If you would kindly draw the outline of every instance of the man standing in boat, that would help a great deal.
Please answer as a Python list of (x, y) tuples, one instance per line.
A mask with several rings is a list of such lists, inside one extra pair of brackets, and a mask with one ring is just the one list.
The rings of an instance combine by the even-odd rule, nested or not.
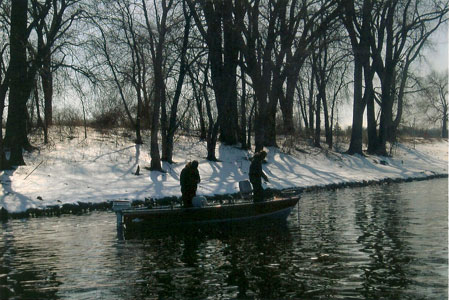
[(182, 196), (183, 206), (186, 207), (192, 207), (192, 201), (196, 194), (197, 186), (200, 182), (200, 177), (198, 169), (198, 161), (194, 160), (186, 164), (186, 165), (181, 172), (180, 176), (180, 180)]
[(263, 172), (262, 165), (263, 160), (266, 158), (267, 153), (264, 151), (260, 151), (254, 155), (250, 166), (249, 173), (249, 178), (251, 183), (253, 187), (253, 198), (254, 202), (260, 202), (264, 201), (264, 194), (262, 184), (262, 177), (265, 181), (269, 181), (265, 173)]

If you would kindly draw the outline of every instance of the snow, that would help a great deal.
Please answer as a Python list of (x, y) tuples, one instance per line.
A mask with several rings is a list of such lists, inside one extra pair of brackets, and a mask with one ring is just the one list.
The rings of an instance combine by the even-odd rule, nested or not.
[[(207, 196), (222, 194), (230, 194), (238, 192), (238, 182), (248, 178), (250, 159), (254, 153), (229, 146), (217, 145), (217, 157), (219, 162), (206, 161), (206, 143), (196, 137), (178, 136), (175, 141), (174, 164), (163, 163), (163, 168), (166, 172), (149, 171), (146, 167), (150, 166), (149, 145), (135, 145), (127, 132), (103, 133), (90, 130), (86, 140), (81, 130), (68, 131), (59, 129), (60, 133), (52, 133), (53, 141), (48, 145), (42, 145), (40, 139), (33, 140), (33, 145), (38, 145), (40, 150), (25, 154), (26, 165), (13, 170), (0, 173), (2, 187), (0, 191), (0, 206), (11, 212), (21, 212), (31, 208), (44, 208), (48, 206), (69, 203), (99, 203), (117, 199), (142, 200), (146, 197), (159, 198), (170, 196), (180, 197), (179, 174), (187, 162), (194, 159), (198, 160), (201, 179), (197, 194)], [(302, 145), (293, 147), (267, 148), (267, 164), (262, 165), (270, 181), (265, 187), (280, 189), (295, 187), (307, 187), (392, 178), (396, 179), (419, 178), (435, 175), (448, 174), (448, 140), (436, 140), (418, 140), (398, 145), (393, 152), (393, 157), (349, 155)], [(139, 164), (141, 176), (134, 175)], [(149, 137), (144, 134), (144, 140), (149, 142)]]

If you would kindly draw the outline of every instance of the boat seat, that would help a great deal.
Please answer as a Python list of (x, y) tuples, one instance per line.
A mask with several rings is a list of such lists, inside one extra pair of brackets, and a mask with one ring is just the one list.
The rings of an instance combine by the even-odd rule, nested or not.
[(249, 199), (252, 197), (252, 193), (253, 191), (251, 183), (247, 180), (244, 180), (239, 182), (239, 188), (241, 196), (244, 199)]

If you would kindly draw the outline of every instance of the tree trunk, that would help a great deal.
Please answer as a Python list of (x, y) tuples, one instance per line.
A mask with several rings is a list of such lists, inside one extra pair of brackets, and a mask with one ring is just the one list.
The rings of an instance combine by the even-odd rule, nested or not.
[(206, 126), (204, 116), (201, 99), (200, 97), (195, 97), (196, 99), (197, 108), (199, 116), (200, 128), (200, 140), (205, 140), (207, 136)]
[(408, 71), (411, 63), (414, 58), (409, 58), (407, 55), (406, 61), (403, 68), (401, 73), (402, 73), (397, 100), (397, 111), (395, 120), (393, 122), (393, 126), (395, 130), (396, 132), (401, 122), (403, 111), (403, 103), (405, 91), (406, 83), (408, 79)]
[(173, 164), (173, 158), (174, 140), (174, 132), (169, 131), (166, 138), (166, 142), (164, 150), (162, 153), (162, 160), (167, 162), (171, 164), (172, 162)]
[(10, 45), (10, 65), (11, 71), (8, 116), (6, 127), (5, 144), (11, 148), (10, 165), (25, 165), (22, 150), (25, 147), (29, 146), (26, 131), (26, 105), (29, 94), (26, 87), (24, 89), (24, 78), (27, 78), (27, 57), (26, 52), (27, 36), (26, 32), (27, 28), (27, 14), (28, 0), (17, 0), (11, 2), (11, 22)]
[(447, 107), (445, 112), (443, 112), (442, 127), (442, 138), (448, 138), (448, 116)]
[(315, 131), (314, 140), (314, 146), (320, 148), (321, 148), (320, 140), (321, 134), (321, 107), (322, 97), (321, 92), (319, 92), (317, 97), (316, 104), (316, 111), (315, 109), (316, 117)]
[[(301, 82), (298, 82), (298, 86), (296, 88), (298, 95), (299, 99), (298, 100), (298, 110), (300, 113), (300, 117), (301, 115), (304, 123), (304, 127), (307, 129), (309, 127), (308, 123), (309, 124), (306, 107), (305, 95)], [(298, 127), (298, 128), (302, 128), (301, 118), (299, 118)]]
[(380, 121), (379, 136), (378, 147), (376, 153), (380, 155), (386, 156), (387, 154), (387, 149), (386, 145), (388, 138), (390, 129), (391, 131), (392, 129), (392, 103), (389, 103), (389, 100), (384, 99), (382, 100)]
[(153, 110), (151, 131), (150, 152), (151, 159), (150, 168), (152, 170), (162, 171), (161, 161), (158, 143), (159, 124), (160, 110), (162, 101), (161, 100), (165, 95), (164, 84), (163, 80), (162, 67), (162, 61), (158, 59), (155, 59), (154, 69), (155, 73), (155, 98), (153, 104)]
[(215, 153), (216, 146), (218, 135), (219, 125), (217, 121), (214, 125), (212, 122), (209, 126), (209, 128), (207, 136), (207, 160), (210, 161), (217, 161), (217, 159)]
[[(265, 140), (265, 145), (270, 146), (277, 147), (276, 138), (277, 131), (276, 128), (276, 116), (279, 99), (283, 99), (283, 85), (287, 76), (281, 75), (281, 67), (284, 56), (285, 51), (281, 51), (281, 54), (277, 55), (275, 64), (271, 69), (271, 88), (269, 92), (269, 100), (267, 110), (268, 115), (267, 124), (267, 128)], [(290, 98), (287, 102), (293, 102)]]
[(378, 140), (377, 133), (377, 125), (375, 113), (374, 91), (367, 87), (366, 87), (365, 91), (365, 95), (364, 95), (367, 106), (367, 112), (368, 134), (368, 150), (367, 148), (368, 153), (373, 154), (376, 152), (378, 146), (377, 145)]
[(265, 128), (267, 120), (266, 105), (267, 107), (266, 98), (267, 95), (265, 87), (261, 86), (255, 87), (255, 92), (256, 96), (257, 106), (255, 118), (255, 152), (262, 151), (264, 146), (265, 140)]
[(328, 107), (327, 98), (325, 93), (324, 92), (323, 105), (323, 113), (324, 117), (325, 133), (326, 143), (330, 150), (332, 147), (332, 127), (331, 127), (329, 119), (330, 119)]
[[(38, 91), (37, 82), (36, 82), (34, 90), (34, 95), (36, 107), (37, 121), (37, 127), (41, 127), (43, 129), (44, 135), (44, 144), (48, 144), (48, 136), (47, 123), (42, 121), (40, 110), (39, 96)], [(44, 118), (45, 120), (45, 115)]]
[(82, 106), (83, 117), (84, 133), (84, 138), (87, 139), (87, 124), (86, 111), (85, 104), (83, 100), (83, 96), (80, 97), (80, 98)]
[(365, 104), (363, 100), (362, 93), (362, 82), (363, 78), (362, 73), (363, 70), (361, 60), (356, 53), (354, 60), (354, 90), (353, 111), (353, 115), (351, 136), (350, 145), (347, 154), (362, 154), (362, 144), (363, 116), (365, 108)]
[[(245, 74), (241, 68), (241, 70), (242, 92), (240, 104), (240, 112), (241, 116), (240, 123), (240, 138), (241, 148), (244, 149), (248, 149), (247, 145), (246, 132), (247, 127), (246, 114), (246, 98), (247, 100), (246, 83)], [(243, 61), (243, 57), (241, 57), (242, 62)]]
[(312, 58), (315, 77), (318, 93), (316, 101), (316, 121), (314, 143), (315, 147), (321, 148), (320, 140), (321, 134), (321, 104), (323, 105), (325, 125), (325, 129), (326, 143), (330, 142), (328, 136), (329, 132), (329, 128), (328, 113), (326, 95), (326, 86), (327, 80), (326, 75), (327, 61), (328, 63), (327, 49), (324, 47), (320, 41), (319, 52), (315, 54), (312, 54)]
[(266, 124), (265, 125), (265, 130), (264, 145), (270, 147), (277, 147), (276, 140), (276, 109), (271, 106), (269, 103), (268, 107), (265, 120)]
[(43, 57), (43, 64), (41, 72), (41, 76), (43, 92), (44, 96), (44, 118), (46, 125), (46, 129), (53, 124), (52, 111), (53, 87), (53, 76), (51, 68), (51, 55), (49, 50), (47, 54)]
[(377, 125), (375, 113), (375, 104), (373, 83), (373, 79), (374, 73), (370, 66), (368, 66), (368, 62), (364, 66), (365, 82), (365, 90), (364, 94), (365, 102), (367, 106), (367, 112), (368, 134), (368, 150), (367, 148), (368, 153), (374, 154), (377, 150), (378, 146), (377, 144), (378, 140), (377, 133)]
[(277, 133), (276, 130), (276, 116), (278, 103), (280, 96), (282, 92), (282, 80), (280, 79), (279, 68), (275, 68), (273, 71), (273, 76), (272, 80), (271, 89), (269, 93), (267, 109), (266, 129), (265, 136), (265, 146), (273, 147), (277, 147), (276, 138)]
[(160, 101), (155, 101), (154, 106), (154, 112), (152, 118), (151, 138), (150, 141), (150, 158), (151, 156), (150, 170), (162, 171), (161, 161), (159, 152), (158, 139), (159, 120), (155, 120), (156, 118), (159, 119), (159, 115)]
[[(294, 134), (295, 130), (295, 128), (293, 118), (293, 101), (294, 97), (290, 97), (289, 101), (285, 98), (288, 98), (281, 93), (280, 103), (280, 107), (282, 112), (283, 122), (283, 127), (285, 134)], [(294, 86), (292, 87), (293, 91), (294, 91)]]
[(202, 88), (203, 94), (205, 101), (208, 118), (209, 125), (206, 139), (207, 147), (207, 160), (212, 161), (217, 161), (216, 155), (215, 154), (216, 144), (218, 136), (219, 126), (219, 119), (215, 122), (213, 118), (212, 111), (210, 104), (210, 101), (207, 92), (206, 79), (208, 78), (205, 78), (205, 82)]
[(135, 143), (138, 144), (143, 144), (143, 142), (141, 134), (141, 123), (142, 117), (141, 119), (142, 111), (142, 100), (140, 96), (138, 98), (136, 117), (135, 128), (136, 138)]
[(251, 149), (251, 136), (253, 129), (252, 131), (252, 127), (253, 121), (252, 123), (255, 114), (256, 102), (254, 101), (250, 111), (250, 114), (248, 120), (248, 126), (247, 141), (247, 145), (248, 149)]
[(195, 98), (196, 106), (198, 111), (200, 126), (200, 140), (206, 140), (207, 136), (207, 132), (206, 127), (204, 115), (203, 106), (201, 99), (200, 92), (198, 91), (196, 87), (195, 80), (191, 71), (188, 69), (190, 79), (191, 79), (192, 88), (193, 92), (193, 97)]
[(382, 90), (381, 105), (381, 112), (379, 132), (378, 143), (376, 153), (380, 155), (387, 155), (386, 145), (387, 141), (391, 141), (392, 137), (394, 134), (392, 114), (393, 104), (393, 96), (392, 92), (393, 86), (394, 69), (390, 66), (386, 65), (383, 75), (381, 79)]
[(314, 91), (314, 70), (312, 70), (311, 83), (310, 81), (311, 86), (309, 90), (308, 101), (308, 105), (309, 109), (308, 114), (309, 115), (308, 120), (309, 121), (308, 124), (309, 125), (308, 130), (308, 135), (312, 135), (314, 124), (314, 115), (315, 107), (313, 99), (314, 99), (314, 95), (313, 97)]
[(10, 169), (10, 165), (7, 159), (6, 158), (3, 140), (3, 116), (5, 105), (6, 94), (9, 86), (9, 74), (11, 73), (7, 69), (5, 77), (2, 82), (0, 86), (0, 170), (3, 170)]
[[(230, 145), (235, 145), (238, 141), (239, 130), (238, 121), (237, 90), (237, 67), (239, 63), (239, 43), (238, 43), (240, 32), (238, 32), (233, 18), (234, 11), (235, 9), (232, 1), (223, 1), (223, 54), (223, 58), (224, 84), (222, 88), (225, 96), (223, 100), (225, 110), (222, 114), (223, 119), (220, 125), (221, 134), (225, 133), (224, 137), (220, 137), (223, 142)], [(223, 126), (230, 127), (224, 130), (223, 131)]]
[[(2, 127), (0, 124), (0, 170), (5, 170), (10, 169), (10, 165), (8, 160), (6, 158), (5, 151), (4, 151)], [(1, 112), (3, 111), (4, 107), (0, 107)], [(0, 121), (3, 121), (3, 119), (4, 118), (0, 117)]]
[(153, 66), (154, 70), (155, 90), (155, 96), (153, 104), (153, 110), (151, 132), (150, 152), (151, 160), (150, 169), (153, 170), (162, 171), (161, 161), (158, 143), (159, 123), (161, 103), (165, 103), (165, 86), (162, 68), (163, 61), (162, 54), (162, 50), (163, 41), (159, 40), (159, 41), (153, 54)]
[(34, 93), (34, 97), (36, 108), (37, 121), (37, 125), (38, 129), (39, 127), (44, 128), (44, 123), (40, 114), (41, 114), (40, 111), (39, 94), (38, 91), (37, 82), (35, 84)]

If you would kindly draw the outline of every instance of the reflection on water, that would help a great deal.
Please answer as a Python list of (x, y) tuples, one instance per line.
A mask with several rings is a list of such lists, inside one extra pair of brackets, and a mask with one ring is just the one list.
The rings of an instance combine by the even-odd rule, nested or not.
[(448, 266), (447, 179), (304, 194), (299, 204), (299, 209), (295, 209), (284, 226), (241, 228), (216, 233), (193, 230), (187, 234), (162, 234), (155, 232), (123, 241), (117, 240), (114, 213), (94, 213), (83, 216), (69, 216), (11, 221), (0, 226), (0, 299), (7, 299), (71, 299), (140, 299), (144, 298), (195, 299), (209, 298), (332, 299), (447, 299)]

